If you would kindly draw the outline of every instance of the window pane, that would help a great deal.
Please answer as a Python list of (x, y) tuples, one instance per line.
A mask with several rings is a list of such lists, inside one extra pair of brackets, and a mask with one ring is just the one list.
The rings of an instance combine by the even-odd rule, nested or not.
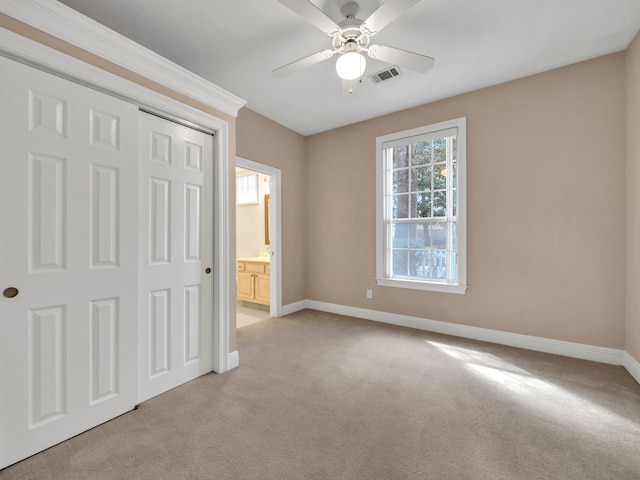
[(451, 228), (452, 244), (451, 263), (450, 267), (451, 273), (451, 281), (457, 281), (457, 223), (452, 223)]
[(447, 277), (447, 272), (446, 265), (447, 261), (446, 256), (446, 250), (422, 250), (418, 251), (412, 251), (410, 259), (410, 269), (413, 276), (432, 279), (438, 279), (445, 280)]
[(431, 223), (425, 224), (425, 229), (424, 233), (425, 241), (425, 245), (427, 248), (438, 249), (446, 250), (447, 246), (447, 222), (439, 222), (437, 223)]
[(455, 158), (455, 156), (452, 163), (452, 167), (453, 171), (452, 174), (453, 184), (453, 188), (457, 188), (457, 162)]
[(453, 250), (452, 254), (451, 275), (451, 281), (455, 282), (456, 280), (457, 282), (457, 252)]
[(392, 263), (393, 271), (392, 275), (397, 276), (408, 276), (408, 251), (404, 250), (394, 250)]
[(454, 221), (451, 225), (452, 239), (452, 250), (455, 251), (457, 250), (457, 225)]
[(425, 167), (417, 167), (411, 169), (411, 187), (412, 191), (417, 192), (431, 191), (431, 169), (430, 165)]
[(432, 201), (431, 194), (427, 193), (417, 193), (411, 195), (412, 203), (412, 209), (410, 218), (429, 218), (431, 215)]
[(428, 246), (426, 242), (426, 238), (425, 233), (428, 229), (428, 224), (418, 223), (420, 224), (409, 224), (409, 247), (413, 249), (422, 249)]
[(394, 147), (393, 150), (393, 168), (398, 168), (407, 167), (409, 162), (409, 144), (404, 146)]
[(405, 193), (409, 191), (409, 169), (402, 169), (400, 170), (394, 170), (393, 175), (393, 193)]
[(240, 204), (245, 204), (258, 203), (258, 174), (251, 174), (237, 177), (236, 185), (237, 203)]
[(433, 193), (433, 198), (432, 205), (433, 217), (442, 217), (446, 216), (446, 192), (442, 191)]
[(414, 153), (412, 161), (412, 165), (423, 165), (427, 164), (431, 162), (431, 142), (420, 142), (415, 144), (414, 145)]
[(433, 167), (434, 172), (433, 177), (433, 181), (434, 189), (446, 189), (446, 164), (441, 163), (439, 164), (435, 164)]
[(402, 218), (408, 218), (409, 214), (409, 194), (401, 194), (399, 195), (393, 195), (393, 217), (391, 217), (395, 219)]
[(454, 190), (452, 193), (452, 215), (455, 217), (457, 214), (457, 190)]
[(440, 138), (432, 141), (433, 143), (433, 157), (432, 162), (446, 162), (446, 138)]
[(408, 239), (409, 237), (408, 230), (409, 232), (409, 224), (396, 224), (392, 226), (392, 244), (393, 248), (407, 248), (409, 243)]

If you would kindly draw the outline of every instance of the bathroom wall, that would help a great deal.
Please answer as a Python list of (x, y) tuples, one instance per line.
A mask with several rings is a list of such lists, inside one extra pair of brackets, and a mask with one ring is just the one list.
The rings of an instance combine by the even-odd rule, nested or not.
[[(260, 174), (258, 183), (260, 188), (258, 204), (238, 205), (236, 200), (236, 256), (237, 258), (258, 256), (260, 251), (266, 251), (268, 246), (265, 243), (265, 219), (264, 215), (265, 209), (264, 200), (264, 195), (269, 193), (268, 182), (264, 181), (270, 177)], [(236, 167), (236, 177), (253, 173), (245, 169)]]

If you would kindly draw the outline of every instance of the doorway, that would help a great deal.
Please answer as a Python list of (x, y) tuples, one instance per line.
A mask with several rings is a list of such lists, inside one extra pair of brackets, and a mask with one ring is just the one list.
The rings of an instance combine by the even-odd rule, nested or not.
[(241, 328), (281, 314), (281, 250), (280, 246), (281, 228), (281, 170), (273, 167), (239, 157), (236, 157), (236, 248), (237, 304), (236, 327)]

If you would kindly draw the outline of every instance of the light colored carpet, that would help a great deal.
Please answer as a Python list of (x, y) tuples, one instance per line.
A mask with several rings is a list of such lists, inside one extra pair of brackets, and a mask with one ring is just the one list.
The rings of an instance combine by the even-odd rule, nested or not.
[(138, 409), (0, 472), (0, 479), (261, 479), (354, 479), (513, 480), (517, 479), (640, 480), (640, 387), (623, 368), (439, 335), (306, 310), (283, 318), (267, 320), (238, 330), (241, 367), (222, 375), (209, 374), (146, 402)]

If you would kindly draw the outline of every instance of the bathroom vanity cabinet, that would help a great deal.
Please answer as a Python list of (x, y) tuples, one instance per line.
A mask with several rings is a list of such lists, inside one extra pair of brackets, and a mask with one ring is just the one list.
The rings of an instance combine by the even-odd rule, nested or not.
[(266, 305), (270, 305), (270, 261), (269, 257), (252, 257), (248, 258), (237, 258), (237, 298), (239, 300)]

